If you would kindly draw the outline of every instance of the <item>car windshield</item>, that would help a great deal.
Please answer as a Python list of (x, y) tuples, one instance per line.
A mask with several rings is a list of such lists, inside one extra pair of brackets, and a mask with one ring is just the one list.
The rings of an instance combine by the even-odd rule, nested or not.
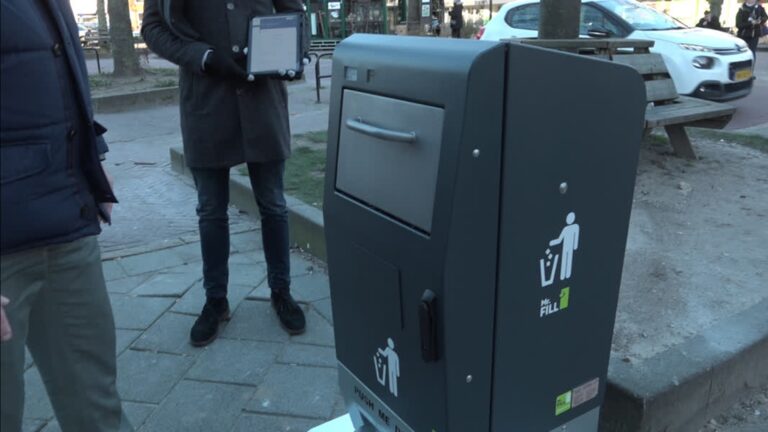
[(635, 30), (665, 30), (686, 28), (684, 25), (670, 17), (654, 9), (630, 0), (603, 0), (596, 2), (623, 19), (632, 26)]

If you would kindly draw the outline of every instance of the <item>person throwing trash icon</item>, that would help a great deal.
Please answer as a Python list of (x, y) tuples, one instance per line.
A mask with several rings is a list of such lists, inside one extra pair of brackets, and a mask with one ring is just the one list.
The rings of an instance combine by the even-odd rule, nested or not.
[(570, 278), (572, 271), (574, 251), (578, 249), (580, 227), (575, 222), (576, 217), (574, 212), (570, 212), (566, 218), (567, 225), (562, 230), (558, 238), (549, 242), (549, 246), (555, 246), (562, 243), (562, 256), (560, 272), (560, 279), (563, 280)]
[[(388, 378), (389, 382), (389, 390), (396, 398), (398, 395), (398, 390), (397, 381), (400, 375), (399, 358), (398, 354), (394, 350), (395, 346), (394, 341), (389, 337), (387, 341), (388, 345), (385, 349), (377, 348), (378, 354), (377, 352), (378, 360), (375, 355), (374, 361), (377, 366), (377, 377), (380, 383), (384, 386), (384, 378)], [(386, 365), (381, 366), (381, 358), (386, 358)], [(383, 373), (379, 377), (379, 371)], [(388, 376), (384, 375), (388, 372)]]

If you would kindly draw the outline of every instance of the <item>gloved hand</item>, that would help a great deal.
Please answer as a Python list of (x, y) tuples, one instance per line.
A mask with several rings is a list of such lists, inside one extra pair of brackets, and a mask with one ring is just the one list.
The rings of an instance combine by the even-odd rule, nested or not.
[(204, 63), (204, 72), (221, 78), (225, 78), (237, 80), (248, 80), (248, 75), (244, 67), (239, 64), (234, 58), (228, 55), (212, 50), (208, 55)]
[(302, 60), (302, 65), (301, 69), (297, 70), (290, 69), (288, 70), (284, 70), (278, 71), (279, 78), (283, 80), (290, 81), (301, 79), (303, 75), (303, 66), (309, 65), (310, 61), (310, 57), (305, 55)]

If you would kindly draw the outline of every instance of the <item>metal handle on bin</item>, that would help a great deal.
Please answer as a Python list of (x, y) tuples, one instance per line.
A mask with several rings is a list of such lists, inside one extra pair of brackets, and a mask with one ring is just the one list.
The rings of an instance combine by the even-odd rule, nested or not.
[(416, 133), (412, 131), (410, 132), (406, 132), (390, 130), (378, 127), (365, 123), (360, 117), (353, 119), (347, 119), (346, 124), (348, 128), (357, 132), (385, 140), (409, 143), (416, 142)]

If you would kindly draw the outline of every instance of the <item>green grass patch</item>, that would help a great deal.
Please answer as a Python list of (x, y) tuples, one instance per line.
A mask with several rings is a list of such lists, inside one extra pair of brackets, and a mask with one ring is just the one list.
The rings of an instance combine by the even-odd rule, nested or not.
[[(294, 150), (292, 156), (287, 160), (284, 182), (285, 193), (295, 197), (310, 205), (320, 208), (322, 208), (323, 198), (326, 157), (325, 151), (312, 149), (304, 147), (301, 147)], [(240, 175), (248, 176), (247, 167), (243, 166), (238, 169)]]
[(649, 134), (643, 138), (643, 143), (651, 146), (656, 147), (665, 146), (669, 144), (668, 138), (664, 135), (654, 134)]
[(109, 88), (112, 83), (112, 78), (111, 74), (101, 74), (97, 75), (90, 75), (89, 79), (90, 89), (102, 89)]
[(178, 77), (179, 72), (177, 68), (144, 68), (145, 75), (147, 74), (164, 77), (174, 78)]
[(310, 132), (297, 136), (297, 137), (306, 139), (307, 141), (318, 144), (323, 144), (327, 143), (328, 136), (327, 135), (327, 131), (318, 131), (314, 132)]
[(326, 151), (317, 150), (304, 147), (295, 149), (292, 156), (288, 161), (286, 166), (285, 181), (285, 190), (287, 194), (294, 196), (309, 204), (322, 209), (326, 159)]
[[(694, 143), (698, 139), (714, 140), (715, 141), (724, 140), (724, 141), (737, 144), (756, 149), (763, 152), (768, 153), (768, 138), (757, 135), (743, 134), (724, 131), (698, 128), (687, 128), (689, 137)], [(649, 144), (655, 147), (669, 145), (669, 141), (667, 135), (657, 134), (654, 133), (644, 138), (644, 143)]]
[(768, 138), (757, 135), (740, 134), (729, 132), (714, 130), (690, 128), (689, 131), (690, 135), (693, 139), (700, 138), (716, 140), (722, 140), (742, 145), (748, 147), (756, 149), (763, 152), (768, 153)]
[(158, 80), (154, 85), (155, 88), (159, 88), (174, 87), (178, 85), (178, 81), (176, 79), (170, 78), (165, 78)]

